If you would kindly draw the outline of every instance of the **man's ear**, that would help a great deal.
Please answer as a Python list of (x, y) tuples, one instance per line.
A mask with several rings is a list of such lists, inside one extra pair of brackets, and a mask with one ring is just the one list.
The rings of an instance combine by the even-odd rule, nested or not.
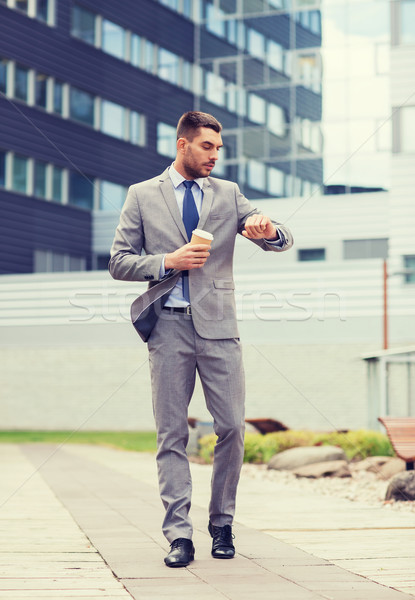
[(184, 152), (186, 147), (187, 141), (186, 139), (182, 137), (177, 140), (176, 148), (177, 146), (177, 151), (182, 153)]

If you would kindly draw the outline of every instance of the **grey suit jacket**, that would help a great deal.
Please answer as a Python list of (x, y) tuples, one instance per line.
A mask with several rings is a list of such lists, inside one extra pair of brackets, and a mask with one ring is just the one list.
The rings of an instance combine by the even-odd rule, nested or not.
[[(233, 256), (236, 235), (244, 230), (244, 223), (250, 215), (259, 213), (242, 194), (235, 183), (209, 177), (204, 180), (202, 208), (198, 228), (207, 230), (214, 235), (209, 258), (202, 268), (189, 270), (189, 289), (193, 320), (196, 331), (202, 338), (219, 339), (238, 337), (233, 276)], [(113, 278), (132, 281), (149, 281), (150, 287), (158, 283), (163, 255), (174, 251), (189, 241), (177, 203), (172, 182), (166, 169), (160, 176), (131, 186), (124, 205), (111, 250), (109, 270)], [(266, 251), (282, 252), (291, 248), (293, 241), (290, 231), (280, 223), (274, 222), (283, 241), (281, 249), (263, 240), (250, 240)], [(170, 280), (158, 286), (162, 291), (172, 287)]]

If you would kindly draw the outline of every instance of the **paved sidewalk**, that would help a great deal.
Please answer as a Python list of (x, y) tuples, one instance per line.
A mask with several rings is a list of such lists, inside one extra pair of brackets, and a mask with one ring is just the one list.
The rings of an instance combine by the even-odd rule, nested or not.
[(75, 598), (79, 600), (99, 598), (127, 599), (234, 600), (270, 599), (293, 600), (395, 600), (415, 599), (415, 520), (414, 515), (374, 508), (331, 497), (301, 497), (290, 489), (280, 489), (272, 482), (264, 482), (242, 477), (238, 499), (237, 522), (234, 527), (238, 556), (232, 561), (213, 560), (210, 555), (210, 539), (206, 530), (210, 467), (193, 464), (194, 494), (192, 513), (195, 529), (196, 560), (186, 569), (167, 569), (162, 562), (168, 547), (160, 531), (162, 507), (158, 496), (154, 456), (87, 446), (66, 445), (62, 448), (40, 445), (0, 445), (1, 490), (0, 495), (0, 600)]

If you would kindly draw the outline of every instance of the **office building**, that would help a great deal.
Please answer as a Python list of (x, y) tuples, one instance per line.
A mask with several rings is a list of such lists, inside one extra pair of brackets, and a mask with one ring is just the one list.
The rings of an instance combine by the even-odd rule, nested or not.
[(189, 108), (211, 112), (223, 123), (224, 150), (214, 173), (237, 181), (249, 199), (313, 194), (322, 185), (321, 84), (319, 49), (322, 40), (319, 8), (286, 10), (280, 1), (144, 0), (103, 3), (93, 0), (0, 0), (0, 219), (1, 237), (0, 274), (103, 269), (108, 261), (107, 232), (114, 229), (128, 185), (160, 173), (175, 155), (175, 127), (178, 117)]

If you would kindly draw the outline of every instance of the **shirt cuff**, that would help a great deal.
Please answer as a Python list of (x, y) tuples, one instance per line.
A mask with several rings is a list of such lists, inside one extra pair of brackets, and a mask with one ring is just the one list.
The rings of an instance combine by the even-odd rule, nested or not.
[(161, 280), (169, 275), (172, 269), (165, 270), (165, 260), (166, 254), (164, 254), (162, 260), (159, 273), (159, 280)]
[(268, 245), (269, 244), (273, 246), (279, 247), (283, 247), (285, 243), (285, 239), (283, 235), (278, 228), (276, 228), (279, 238), (276, 240), (271, 240), (265, 239)]

